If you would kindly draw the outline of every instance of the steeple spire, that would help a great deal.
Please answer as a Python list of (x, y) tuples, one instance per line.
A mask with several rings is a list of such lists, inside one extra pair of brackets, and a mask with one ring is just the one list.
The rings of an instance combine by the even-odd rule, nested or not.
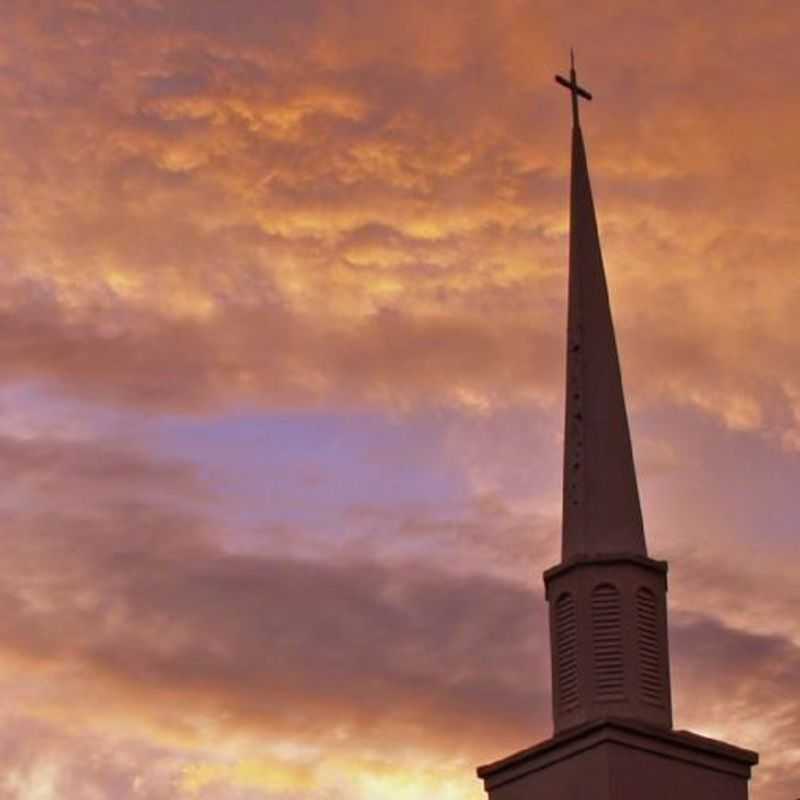
[(563, 497), (562, 557), (564, 561), (577, 556), (621, 554), (647, 555), (639, 498), (616, 344), (583, 139), (578, 116), (578, 96), (591, 101), (592, 96), (577, 83), (573, 54), (569, 81), (556, 75), (556, 81), (571, 90), (573, 114), (571, 182), (567, 371)]

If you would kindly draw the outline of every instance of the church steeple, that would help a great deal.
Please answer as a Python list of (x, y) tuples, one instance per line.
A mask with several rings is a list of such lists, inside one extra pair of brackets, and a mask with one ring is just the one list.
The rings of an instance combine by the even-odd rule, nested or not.
[(577, 103), (593, 96), (578, 85), (573, 59), (569, 79), (556, 76), (556, 80), (571, 91), (573, 124), (570, 223), (568, 338), (562, 562), (543, 573), (549, 612), (554, 735), (545, 741), (477, 769), (490, 800), (545, 797), (551, 800), (675, 800), (747, 800), (748, 781), (758, 754), (685, 731), (673, 731), (667, 624), (667, 564), (647, 556), (621, 377)]
[(606, 717), (630, 718), (668, 728), (672, 725), (666, 613), (666, 563), (650, 559), (647, 554), (621, 375), (578, 107), (578, 97), (591, 100), (591, 94), (578, 85), (573, 59), (569, 79), (555, 77), (572, 94), (572, 146), (563, 505), (562, 563), (544, 573), (550, 611), (554, 722), (556, 731)]
[(578, 115), (578, 96), (591, 101), (591, 95), (577, 84), (573, 56), (569, 82), (557, 75), (556, 80), (571, 90), (573, 115), (570, 213), (569, 295), (568, 312), (566, 413), (564, 462), (562, 558), (566, 560), (580, 555), (629, 553), (647, 556), (646, 547), (619, 364), (583, 138)]

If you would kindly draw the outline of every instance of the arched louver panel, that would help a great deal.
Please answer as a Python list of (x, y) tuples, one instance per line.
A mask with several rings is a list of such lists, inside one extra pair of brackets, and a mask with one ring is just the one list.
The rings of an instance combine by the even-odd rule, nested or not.
[(577, 706), (579, 698), (577, 656), (577, 629), (576, 608), (573, 596), (566, 592), (558, 598), (555, 608), (555, 639), (557, 678), (557, 698), (558, 706), (561, 711), (569, 711)]
[(645, 588), (637, 590), (636, 601), (637, 627), (640, 671), (640, 689), (643, 700), (660, 706), (664, 706), (664, 690), (663, 673), (658, 633), (658, 611), (656, 598), (653, 592)]
[(591, 598), (592, 631), (594, 664), (594, 677), (596, 700), (606, 702), (624, 699), (624, 686), (625, 682), (621, 600), (619, 591), (611, 584), (601, 584), (593, 590)]

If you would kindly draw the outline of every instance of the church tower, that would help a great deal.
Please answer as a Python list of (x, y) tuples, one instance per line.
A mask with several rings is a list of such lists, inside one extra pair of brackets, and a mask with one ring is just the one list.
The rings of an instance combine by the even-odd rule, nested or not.
[(647, 553), (621, 376), (578, 109), (578, 90), (573, 67), (568, 87), (573, 88), (572, 173), (571, 177), (566, 406), (563, 496), (562, 563), (545, 573), (546, 594), (550, 609), (554, 723), (556, 732), (608, 715), (639, 719), (668, 729), (672, 724), (666, 613), (666, 562), (650, 560)]
[(554, 736), (538, 745), (478, 770), (491, 800), (691, 800), (746, 800), (751, 769), (758, 754), (684, 731), (673, 731), (667, 623), (667, 563), (648, 557), (622, 383), (578, 106), (579, 98), (593, 99), (577, 82), (573, 58), (569, 80), (557, 75), (556, 81), (570, 90), (572, 102), (572, 145), (562, 537), (562, 562), (544, 572), (550, 627)]

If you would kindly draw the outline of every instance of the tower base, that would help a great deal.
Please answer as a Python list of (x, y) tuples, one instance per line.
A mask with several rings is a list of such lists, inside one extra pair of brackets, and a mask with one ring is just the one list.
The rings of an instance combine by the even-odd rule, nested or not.
[(566, 731), (533, 747), (479, 768), (478, 773), (491, 800), (646, 800), (747, 800), (751, 767), (758, 762), (758, 755), (754, 752), (684, 731), (664, 730), (628, 720), (608, 718), (592, 722)]

